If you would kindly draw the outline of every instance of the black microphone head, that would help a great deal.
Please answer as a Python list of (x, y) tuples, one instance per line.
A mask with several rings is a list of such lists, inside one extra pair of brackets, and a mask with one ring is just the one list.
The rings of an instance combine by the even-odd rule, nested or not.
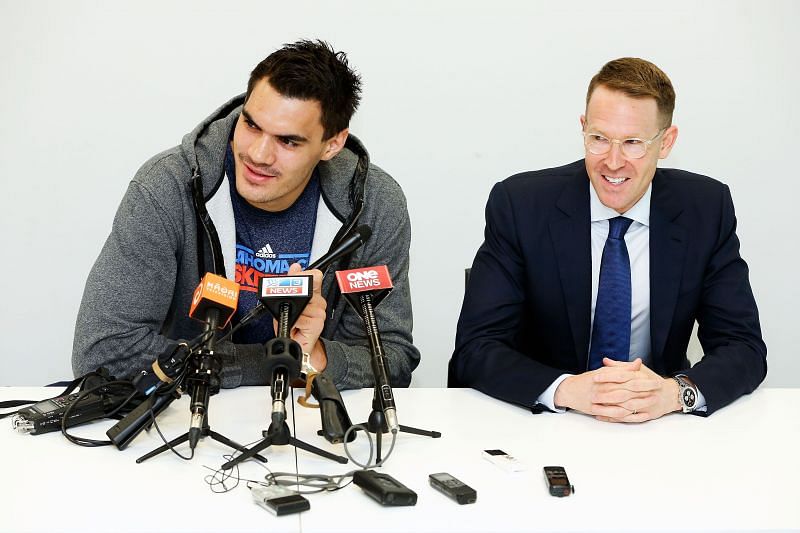
[(313, 269), (317, 269), (324, 271), (328, 266), (342, 257), (352, 252), (363, 244), (373, 234), (371, 229), (367, 224), (362, 224), (347, 233), (345, 237), (336, 241), (330, 250), (324, 255), (307, 267), (308, 270)]
[(371, 227), (365, 224), (362, 224), (357, 227), (355, 231), (360, 235), (362, 243), (367, 240), (371, 237), (372, 233)]

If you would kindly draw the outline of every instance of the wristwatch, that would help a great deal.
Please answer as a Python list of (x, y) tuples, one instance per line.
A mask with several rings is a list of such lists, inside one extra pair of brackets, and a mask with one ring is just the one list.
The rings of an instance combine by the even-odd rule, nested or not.
[(679, 389), (679, 401), (683, 413), (687, 413), (691, 412), (695, 409), (697, 401), (697, 387), (691, 382), (687, 376), (683, 375), (677, 375), (672, 378), (677, 382)]

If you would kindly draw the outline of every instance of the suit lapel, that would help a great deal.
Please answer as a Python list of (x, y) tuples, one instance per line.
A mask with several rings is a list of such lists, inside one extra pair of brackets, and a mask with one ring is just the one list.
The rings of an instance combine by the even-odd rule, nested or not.
[(576, 356), (576, 369), (583, 371), (586, 367), (589, 345), (591, 302), (591, 251), (589, 213), (589, 180), (583, 166), (575, 176), (569, 179), (556, 203), (557, 207), (561, 210), (563, 217), (552, 221), (550, 225), (550, 233), (556, 254), (561, 283), (574, 342)]
[(652, 360), (655, 372), (663, 374), (663, 351), (674, 313), (685, 264), (686, 249), (688, 245), (686, 231), (675, 222), (683, 210), (670, 191), (670, 184), (657, 169), (653, 184), (651, 202), (650, 225), (650, 316)]

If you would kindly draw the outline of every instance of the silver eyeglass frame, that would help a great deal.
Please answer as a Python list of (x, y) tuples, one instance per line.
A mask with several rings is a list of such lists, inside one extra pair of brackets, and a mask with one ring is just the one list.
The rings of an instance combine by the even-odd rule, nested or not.
[[(643, 139), (634, 137), (623, 139), (612, 139), (598, 133), (582, 131), (581, 134), (584, 139), (584, 145), (587, 151), (594, 155), (603, 155), (610, 152), (613, 144), (619, 144), (622, 154), (629, 159), (640, 159), (645, 156), (651, 144), (669, 128), (665, 127), (659, 130), (656, 135), (649, 139)], [(590, 147), (590, 142), (588, 136), (594, 136), (599, 137), (608, 141), (608, 148), (600, 152), (593, 151)], [(625, 147), (643, 146), (644, 150), (641, 155), (636, 156), (628, 154)], [(630, 141), (636, 141), (642, 144), (625, 144)]]

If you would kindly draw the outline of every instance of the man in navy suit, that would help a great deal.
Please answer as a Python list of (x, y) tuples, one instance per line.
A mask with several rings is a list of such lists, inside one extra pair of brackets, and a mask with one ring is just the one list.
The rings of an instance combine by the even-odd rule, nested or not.
[[(607, 62), (589, 84), (585, 113), (580, 119), (586, 147), (585, 159), (557, 168), (517, 174), (495, 185), (487, 202), (485, 240), (475, 256), (458, 325), (455, 350), (449, 365), (449, 385), (472, 387), (496, 398), (531, 408), (535, 412), (577, 410), (605, 421), (642, 422), (676, 411), (707, 415), (755, 389), (766, 377), (766, 346), (762, 340), (756, 304), (749, 283), (747, 265), (740, 256), (733, 203), (727, 186), (711, 178), (679, 170), (657, 168), (657, 160), (667, 158), (679, 133), (672, 123), (675, 95), (669, 78), (653, 63), (632, 57)], [(691, 368), (685, 353), (695, 321), (705, 356)]]

